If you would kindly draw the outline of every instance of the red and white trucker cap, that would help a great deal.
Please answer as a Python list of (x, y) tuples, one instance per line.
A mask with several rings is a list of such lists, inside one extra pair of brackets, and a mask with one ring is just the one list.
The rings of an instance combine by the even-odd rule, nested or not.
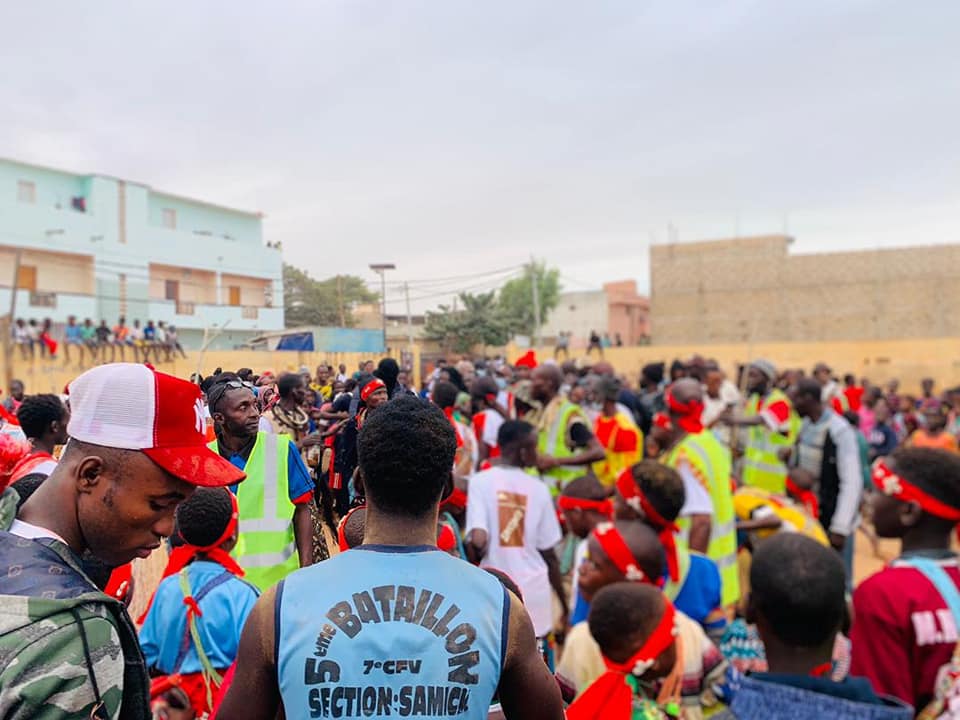
[(227, 486), (243, 480), (246, 474), (206, 446), (204, 413), (199, 388), (191, 382), (153, 370), (144, 364), (114, 363), (96, 367), (82, 374), (69, 384), (71, 415), (67, 429), (69, 436), (79, 441), (106, 447), (140, 451), (169, 473), (193, 485), (211, 487)]

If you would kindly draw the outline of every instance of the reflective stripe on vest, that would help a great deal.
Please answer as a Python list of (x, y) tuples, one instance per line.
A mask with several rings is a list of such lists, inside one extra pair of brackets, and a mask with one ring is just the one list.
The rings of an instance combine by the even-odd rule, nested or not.
[[(563, 400), (553, 424), (545, 431), (540, 432), (538, 438), (538, 449), (541, 453), (560, 459), (574, 455), (575, 451), (568, 447), (566, 441), (567, 428), (572, 415), (579, 411), (579, 407), (569, 401)], [(587, 468), (578, 466), (561, 466), (542, 473), (553, 496), (557, 496), (566, 484), (587, 472)]]
[[(770, 429), (764, 424), (750, 427), (749, 440), (744, 452), (742, 479), (744, 485), (756, 487), (778, 494), (784, 494), (787, 469), (778, 454), (779, 449), (794, 445), (799, 429), (799, 418), (791, 408), (788, 431), (786, 435)], [(773, 389), (765, 399), (756, 394), (751, 397), (745, 410), (745, 417), (758, 416), (763, 406), (781, 401), (789, 402), (787, 396), (778, 389)]]
[[(706, 488), (710, 495), (713, 508), (710, 537), (706, 555), (717, 564), (722, 580), (722, 605), (726, 607), (736, 602), (740, 598), (739, 576), (736, 561), (737, 546), (736, 533), (736, 521), (730, 484), (731, 462), (728, 449), (708, 430), (695, 434), (689, 434), (666, 455), (665, 464), (676, 469), (682, 457), (690, 464), (694, 475), (704, 480)], [(679, 518), (677, 522), (682, 532), (689, 534), (690, 518)]]
[[(238, 485), (237, 494), (239, 510), (238, 541), (232, 553), (246, 573), (245, 579), (260, 589), (265, 590), (299, 567), (292, 519), (296, 506), (289, 500), (288, 465), (291, 439), (289, 435), (278, 435), (260, 431), (244, 468), (247, 478)], [(216, 440), (208, 446), (217, 452), (218, 446)]]

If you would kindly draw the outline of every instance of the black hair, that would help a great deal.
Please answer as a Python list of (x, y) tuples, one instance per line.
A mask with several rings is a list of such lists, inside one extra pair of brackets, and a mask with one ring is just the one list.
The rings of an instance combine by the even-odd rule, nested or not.
[(177, 533), (188, 544), (202, 547), (212, 545), (226, 530), (232, 517), (233, 507), (229, 489), (223, 488), (215, 488), (199, 487), (189, 498), (178, 506), (176, 512)]
[(652, 528), (642, 522), (634, 520), (624, 521), (617, 520), (613, 523), (640, 568), (647, 577), (654, 581), (659, 580), (663, 575), (666, 563), (664, 550), (659, 538)]
[(354, 509), (347, 515), (343, 529), (344, 537), (349, 548), (353, 548), (363, 544), (364, 539), (365, 527), (366, 508), (361, 506)]
[(16, 415), (21, 427), (27, 438), (32, 439), (39, 439), (48, 431), (51, 423), (64, 420), (66, 408), (59, 396), (52, 394), (39, 394), (26, 396), (17, 410)]
[(497, 434), (497, 442), (502, 451), (506, 451), (509, 447), (517, 445), (525, 441), (535, 430), (533, 426), (525, 421), (515, 420), (509, 420), (502, 423)]
[(505, 572), (496, 568), (489, 567), (485, 567), (484, 570), (498, 579), (505, 588), (517, 596), (518, 600), (523, 604), (523, 595), (517, 583)]
[(848, 411), (843, 412), (843, 417), (855, 428), (859, 428), (860, 423), (860, 419), (859, 414), (851, 410), (846, 410)]
[(388, 391), (388, 395), (392, 394), (397, 385), (397, 381), (400, 371), (399, 365), (395, 359), (388, 357), (381, 359), (376, 369), (373, 374), (384, 382)]
[(443, 381), (439, 381), (434, 384), (432, 396), (434, 401), (439, 408), (444, 409), (455, 405), (457, 396), (459, 391), (456, 385), (450, 382)]
[(856, 382), (855, 377), (853, 374), (848, 373), (843, 376), (843, 380), (845, 384), (850, 385), (855, 385)]
[(303, 376), (297, 373), (284, 373), (277, 379), (277, 390), (280, 397), (285, 398), (289, 397), (293, 390), (297, 387), (304, 383)]
[(641, 377), (650, 383), (656, 385), (662, 382), (664, 375), (665, 365), (662, 361), (657, 363), (651, 363), (644, 366), (641, 371)]
[(798, 381), (795, 387), (796, 396), (806, 396), (815, 401), (820, 403), (822, 396), (822, 388), (819, 382), (813, 378), (803, 378)]
[(239, 378), (243, 380), (249, 381), (253, 378), (254, 374), (253, 370), (250, 368), (239, 368), (236, 373)]
[(16, 491), (18, 495), (17, 508), (18, 512), (22, 506), (49, 476), (39, 473), (31, 473), (20, 478), (16, 482), (12, 483), (10, 487)]
[(611, 653), (628, 657), (640, 648), (630, 646), (639, 640), (643, 642), (652, 635), (663, 616), (666, 607), (663, 592), (653, 585), (630, 582), (618, 582), (600, 589), (591, 602), (588, 619), (590, 633), (598, 644), (602, 653), (609, 657)]
[(667, 521), (673, 521), (678, 517), (685, 502), (685, 492), (682, 478), (676, 470), (662, 463), (647, 458), (631, 468), (634, 481), (639, 489), (643, 492), (655, 510)]
[(893, 470), (900, 476), (934, 498), (953, 508), (960, 509), (960, 456), (949, 451), (937, 449), (900, 447), (892, 453), (889, 460)]
[(496, 396), (499, 392), (499, 388), (493, 378), (485, 376), (475, 378), (471, 385), (470, 392), (472, 398), (477, 399), (486, 399), (487, 395), (492, 395)]
[(556, 365), (550, 364), (545, 364), (537, 367), (536, 370), (540, 372), (540, 374), (549, 380), (553, 386), (554, 391), (559, 391), (559, 390), (563, 383), (564, 379), (562, 371)]
[(385, 404), (367, 418), (358, 436), (358, 460), (368, 501), (388, 513), (410, 517), (421, 517), (437, 505), (444, 488), (450, 480), (457, 446), (455, 431), (441, 410), (431, 403), (412, 396), (403, 396)]
[(466, 392), (467, 390), (462, 375), (454, 366), (446, 366), (441, 369), (447, 373), (450, 379), (449, 382), (456, 386), (459, 393), (461, 391)]
[(215, 413), (218, 405), (230, 388), (226, 387), (228, 383), (241, 380), (236, 373), (230, 372), (220, 372), (209, 377), (201, 383), (201, 388), (206, 395), (208, 408), (211, 415)]
[(769, 625), (770, 631), (785, 645), (797, 647), (817, 647), (831, 641), (841, 626), (845, 610), (845, 573), (843, 563), (838, 553), (799, 533), (779, 533), (760, 543), (754, 553), (750, 571), (751, 605), (753, 611)]
[(562, 496), (579, 499), (603, 501), (609, 496), (609, 492), (599, 481), (594, 474), (587, 474), (574, 479), (565, 486), (561, 493)]

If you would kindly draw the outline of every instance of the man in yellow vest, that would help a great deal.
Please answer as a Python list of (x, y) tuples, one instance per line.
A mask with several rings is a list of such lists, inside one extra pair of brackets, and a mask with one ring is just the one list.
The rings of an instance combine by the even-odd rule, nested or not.
[(247, 474), (247, 480), (230, 488), (237, 495), (239, 510), (239, 536), (233, 554), (246, 573), (246, 579), (264, 591), (299, 567), (311, 564), (313, 526), (309, 504), (314, 502), (314, 484), (300, 454), (289, 435), (267, 433), (258, 429), (260, 415), (252, 385), (230, 374), (210, 386), (207, 391), (208, 406), (217, 431), (217, 439), (208, 446)]
[(769, 360), (757, 359), (747, 368), (747, 389), (750, 394), (743, 415), (738, 417), (727, 414), (721, 419), (729, 424), (748, 428), (748, 439), (745, 447), (741, 480), (742, 485), (756, 487), (778, 495), (786, 495), (787, 468), (784, 461), (799, 434), (800, 420), (786, 394), (773, 386), (776, 375), (776, 368)]
[(737, 548), (736, 527), (731, 484), (731, 460), (729, 450), (719, 442), (714, 434), (702, 427), (703, 393), (700, 382), (691, 377), (678, 380), (665, 390), (664, 399), (670, 418), (669, 441), (663, 462), (676, 470), (683, 480), (685, 500), (678, 522), (681, 532), (688, 533), (689, 549), (705, 554), (716, 563), (722, 582), (722, 603), (725, 608), (736, 603), (740, 596), (738, 571), (736, 559)]
[(537, 367), (532, 374), (532, 398), (540, 402), (543, 408), (534, 422), (538, 432), (538, 469), (553, 495), (557, 496), (568, 482), (584, 474), (586, 466), (605, 458), (605, 451), (591, 430), (589, 422), (578, 406), (565, 398), (559, 391), (564, 379), (558, 366), (548, 364)]

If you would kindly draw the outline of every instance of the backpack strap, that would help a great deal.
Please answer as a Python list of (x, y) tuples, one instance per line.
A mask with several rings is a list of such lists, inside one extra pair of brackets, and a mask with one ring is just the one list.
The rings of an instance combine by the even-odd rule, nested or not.
[(960, 592), (951, 578), (941, 566), (929, 558), (910, 558), (904, 562), (919, 571), (933, 584), (950, 610), (956, 624), (960, 627)]
[[(171, 675), (179, 673), (181, 667), (188, 653), (193, 639), (203, 666), (206, 655), (199, 640), (199, 633), (196, 639), (192, 637), (192, 633), (195, 628), (196, 613), (189, 609), (197, 606), (201, 600), (215, 588), (231, 579), (233, 575), (226, 571), (212, 578), (200, 588), (195, 595), (191, 595), (186, 567), (179, 574), (180, 586), (184, 596), (184, 600), (188, 607), (188, 620)], [(187, 598), (192, 598), (188, 603)]]

